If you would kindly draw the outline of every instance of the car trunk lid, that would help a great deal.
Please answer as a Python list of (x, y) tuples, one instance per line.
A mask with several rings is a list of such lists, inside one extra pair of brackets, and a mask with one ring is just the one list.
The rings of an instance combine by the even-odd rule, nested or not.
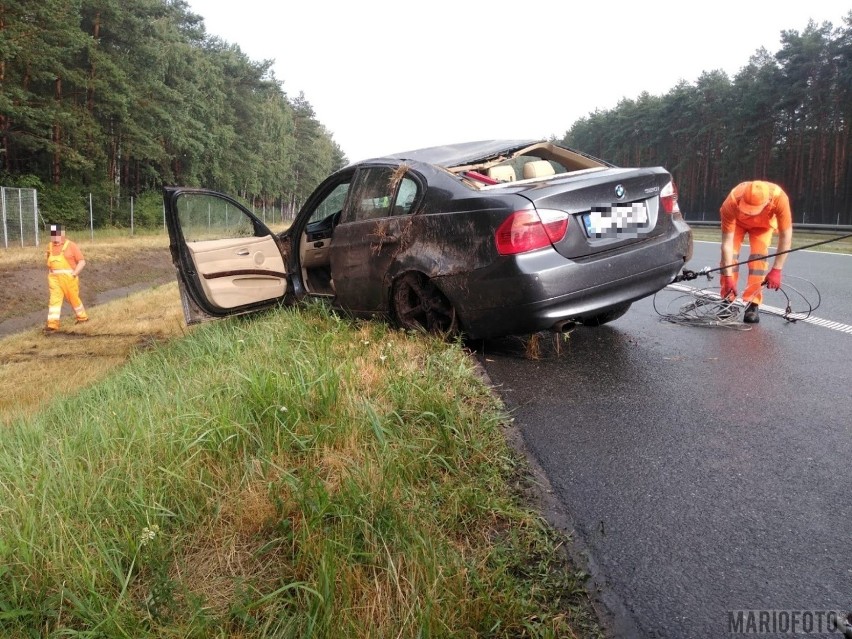
[(661, 166), (652, 168), (632, 169), (610, 168), (576, 176), (561, 174), (527, 186), (521, 193), (531, 200), (539, 210), (548, 209), (569, 213), (569, 228), (563, 239), (553, 245), (565, 258), (574, 259), (595, 255), (662, 235), (671, 229), (671, 214), (665, 212), (660, 197), (673, 178)]

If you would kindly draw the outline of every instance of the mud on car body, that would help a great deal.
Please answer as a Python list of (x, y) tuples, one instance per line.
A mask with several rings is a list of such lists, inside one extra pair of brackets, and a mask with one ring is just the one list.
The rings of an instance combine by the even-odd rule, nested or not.
[(384, 316), (404, 327), (483, 338), (556, 330), (575, 323), (599, 325), (620, 317), (634, 301), (657, 292), (672, 280), (692, 254), (692, 233), (680, 214), (674, 182), (665, 168), (622, 168), (553, 142), (534, 140), (492, 140), (408, 151), (357, 163), (335, 172), (318, 186), (287, 229), (277, 234), (237, 201), (225, 195), (201, 189), (165, 187), (164, 194), (172, 257), (177, 270), (187, 322), (254, 311), (282, 302), (297, 302), (308, 297), (326, 298), (338, 308), (359, 316)]

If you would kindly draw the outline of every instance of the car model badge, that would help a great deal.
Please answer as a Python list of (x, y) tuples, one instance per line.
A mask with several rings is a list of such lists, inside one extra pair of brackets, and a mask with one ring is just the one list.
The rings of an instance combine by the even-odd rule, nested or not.
[(618, 199), (624, 198), (625, 194), (625, 188), (620, 184), (615, 187), (615, 194)]

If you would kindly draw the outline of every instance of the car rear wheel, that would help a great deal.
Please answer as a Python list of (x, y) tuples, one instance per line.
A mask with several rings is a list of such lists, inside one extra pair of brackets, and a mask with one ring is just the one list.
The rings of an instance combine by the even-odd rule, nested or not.
[(393, 298), (394, 311), (398, 324), (406, 330), (424, 330), (429, 333), (451, 335), (458, 331), (458, 320), (454, 307), (433, 282), (419, 273), (409, 272), (399, 278), (394, 287)]
[(596, 327), (610, 322), (621, 317), (628, 311), (631, 306), (631, 303), (625, 303), (600, 314), (584, 319), (581, 323), (585, 326)]

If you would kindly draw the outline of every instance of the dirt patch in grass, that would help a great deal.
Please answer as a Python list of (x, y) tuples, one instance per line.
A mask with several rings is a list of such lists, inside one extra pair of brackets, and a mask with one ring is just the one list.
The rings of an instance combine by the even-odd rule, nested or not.
[[(107, 244), (103, 245), (81, 246), (87, 260), (87, 264), (80, 277), (82, 301), (89, 308), (149, 287), (175, 281), (175, 272), (167, 246), (162, 242), (163, 246), (136, 246), (131, 243), (124, 245)], [(48, 297), (47, 274), (43, 259), (44, 249), (16, 249), (13, 255), (6, 254), (0, 262), (0, 337), (42, 324), (46, 319)], [(63, 309), (63, 317), (67, 317), (72, 312), (66, 302)]]
[[(32, 330), (42, 328), (46, 321), (48, 293), (44, 248), (30, 247), (0, 251), (0, 398), (0, 422), (18, 413), (34, 410), (53, 396), (66, 394), (99, 379), (126, 360), (130, 353), (183, 333), (184, 327), (174, 268), (171, 262), (167, 237), (153, 238), (133, 238), (80, 243), (88, 264), (81, 275), (81, 297), (89, 312), (90, 322), (75, 327), (72, 310), (66, 301), (63, 306), (61, 333), (47, 336)], [(59, 360), (76, 373), (48, 386), (42, 382)], [(149, 289), (144, 299), (129, 295)], [(113, 305), (107, 303), (127, 297)]]
[[(66, 396), (102, 379), (128, 359), (131, 354), (185, 334), (185, 328), (177, 285), (170, 283), (95, 308), (88, 322), (76, 326), (70, 317), (65, 318), (60, 332), (47, 335), (32, 327), (0, 339), (0, 424), (37, 410), (55, 398)], [(61, 367), (63, 375), (55, 375), (57, 364)], [(45, 318), (38, 312), (39, 326)]]

